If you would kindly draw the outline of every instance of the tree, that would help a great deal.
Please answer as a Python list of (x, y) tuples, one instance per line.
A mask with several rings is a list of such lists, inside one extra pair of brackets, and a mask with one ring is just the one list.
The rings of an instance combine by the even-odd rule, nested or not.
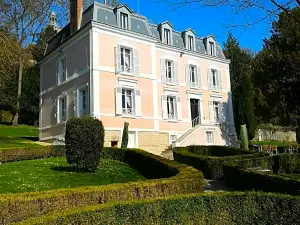
[[(31, 58), (28, 52), (27, 46), (31, 43), (35, 41), (39, 33), (46, 24), (48, 15), (51, 9), (59, 4), (65, 1), (57, 0), (41, 0), (37, 1), (31, 0), (2, 0), (0, 3), (1, 12), (0, 10), (0, 29), (13, 36), (17, 40), (16, 43), (17, 46), (15, 50), (14, 59), (17, 64), (17, 76), (18, 80), (17, 85), (16, 102), (15, 107), (14, 124), (17, 125), (19, 116), (20, 108), (20, 100), (22, 92), (22, 86), (23, 72), (26, 67), (28, 62)], [(9, 52), (11, 42), (9, 41), (1, 35), (0, 37), (0, 41), (5, 50)]]
[(299, 120), (300, 110), (300, 94), (299, 90), (300, 82), (300, 70), (299, 66), (300, 62), (300, 27), (294, 17), (300, 18), (300, 8), (296, 8), (291, 11), (293, 17), (291, 17), (289, 13), (284, 12), (280, 14), (277, 22), (274, 22), (271, 32), (271, 38), (264, 40), (264, 46), (262, 50), (255, 58), (253, 66), (254, 70), (253, 77), (253, 81), (257, 90), (261, 95), (254, 98), (263, 100), (256, 103), (256, 108), (264, 106), (265, 113), (259, 111), (261, 119), (265, 124), (269, 122), (280, 125), (297, 125)]
[(248, 50), (242, 49), (239, 45), (238, 41), (229, 33), (226, 43), (224, 43), (224, 53), (226, 57), (231, 60), (230, 67), (231, 88), (232, 94), (233, 106), (234, 120), (237, 134), (240, 134), (240, 125), (246, 124), (248, 129), (248, 133), (249, 139), (253, 138), (255, 134), (256, 125), (254, 112), (253, 93), (253, 87), (251, 77), (251, 64), (253, 56)]
[(121, 148), (127, 148), (128, 142), (128, 129), (129, 123), (125, 122), (124, 125), (123, 133), (122, 138)]
[[(296, 7), (300, 7), (300, 0), (242, 0), (244, 1), (236, 0), (165, 0), (169, 5), (175, 9), (186, 6), (196, 5), (206, 7), (222, 7), (226, 9), (231, 9), (233, 14), (243, 14), (245, 18), (246, 24), (231, 24), (231, 27), (238, 27), (242, 26), (247, 27), (263, 22), (267, 22), (271, 24), (278, 16), (281, 12), (285, 12), (288, 17), (293, 18), (300, 25), (300, 18), (292, 14), (292, 8)], [(262, 15), (257, 19), (253, 19), (251, 13), (255, 10), (257, 13), (257, 15)]]

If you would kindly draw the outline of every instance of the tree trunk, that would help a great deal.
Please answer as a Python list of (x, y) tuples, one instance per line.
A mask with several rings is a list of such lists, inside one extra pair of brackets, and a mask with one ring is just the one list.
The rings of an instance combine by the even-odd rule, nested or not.
[(20, 59), (19, 67), (18, 82), (18, 91), (16, 107), (16, 113), (14, 117), (13, 124), (14, 126), (18, 126), (18, 122), (20, 109), (20, 100), (22, 88), (22, 84), (23, 68), (23, 63)]

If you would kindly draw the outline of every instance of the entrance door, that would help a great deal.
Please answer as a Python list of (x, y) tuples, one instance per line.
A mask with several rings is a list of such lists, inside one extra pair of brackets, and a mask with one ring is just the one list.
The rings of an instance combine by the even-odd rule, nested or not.
[(126, 147), (131, 148), (136, 148), (136, 142), (135, 138), (136, 140), (135, 132), (128, 132), (128, 146)]
[(199, 124), (200, 124), (200, 100), (198, 99), (190, 99), (191, 114), (191, 118), (193, 127)]

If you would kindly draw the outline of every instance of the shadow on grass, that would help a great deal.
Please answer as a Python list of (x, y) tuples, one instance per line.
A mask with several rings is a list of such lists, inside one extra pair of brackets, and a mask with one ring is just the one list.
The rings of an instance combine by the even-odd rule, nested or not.
[(33, 136), (25, 136), (23, 137), (19, 137), (19, 138), (28, 140), (32, 141), (36, 141), (34, 142), (39, 141), (39, 137)]
[(68, 166), (59, 166), (55, 167), (51, 167), (50, 169), (55, 171), (66, 172), (77, 172), (74, 167)]

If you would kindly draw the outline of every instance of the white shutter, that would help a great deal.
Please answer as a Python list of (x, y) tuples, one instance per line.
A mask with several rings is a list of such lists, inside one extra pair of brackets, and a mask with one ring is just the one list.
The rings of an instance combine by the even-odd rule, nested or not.
[(173, 61), (174, 65), (174, 73), (175, 83), (178, 84), (179, 84), (178, 69), (178, 63), (175, 61)]
[(209, 108), (210, 120), (213, 124), (214, 122), (214, 113), (213, 106), (213, 102), (211, 99), (209, 102)]
[(140, 72), (140, 64), (139, 53), (137, 49), (135, 49), (133, 50), (134, 60), (134, 72), (135, 74), (139, 74)]
[(222, 84), (221, 71), (219, 71), (217, 72), (218, 76), (218, 85), (220, 92), (222, 89)]
[(77, 90), (75, 90), (74, 93), (74, 116), (77, 117), (79, 116), (78, 111), (78, 107), (77, 94)]
[(185, 65), (186, 77), (186, 86), (190, 86), (190, 65), (188, 64)]
[(121, 71), (121, 49), (120, 45), (116, 45), (118, 46), (115, 48), (115, 60), (116, 66), (115, 64), (116, 70), (116, 74), (120, 73)]
[(136, 89), (135, 92), (135, 114), (137, 117), (141, 117), (142, 116), (141, 101), (141, 93), (139, 89)]
[(164, 95), (162, 97), (162, 104), (161, 102), (162, 106), (162, 116), (164, 120), (167, 120), (168, 118), (167, 103), (167, 97), (168, 96)]
[(207, 74), (207, 79), (208, 89), (211, 90), (212, 88), (212, 76), (211, 69), (208, 69)]
[(200, 68), (198, 65), (196, 70), (198, 70), (196, 72), (197, 86), (198, 87), (200, 88), (201, 86), (201, 75)]
[(178, 120), (182, 120), (182, 109), (180, 97), (178, 97), (176, 98), (177, 102), (176, 100), (177, 106), (177, 118)]
[(161, 59), (160, 62), (161, 60), (161, 66), (160, 64), (161, 68), (161, 82), (164, 83), (166, 82), (166, 70), (165, 59)]
[(122, 115), (122, 89), (121, 87), (117, 87), (116, 89), (115, 87), (116, 103), (116, 114), (118, 115)]

